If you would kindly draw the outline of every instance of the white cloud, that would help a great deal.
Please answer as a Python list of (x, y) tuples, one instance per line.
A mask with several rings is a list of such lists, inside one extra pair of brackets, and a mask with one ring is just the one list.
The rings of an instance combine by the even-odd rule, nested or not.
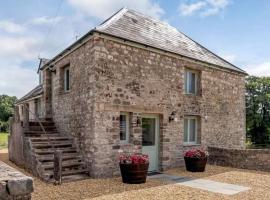
[(30, 19), (30, 23), (36, 25), (49, 25), (55, 23), (55, 24), (58, 23), (63, 20), (63, 17), (59, 16), (54, 18), (46, 16), (40, 16), (42, 17), (37, 17), (32, 19), (31, 21)]
[(110, 16), (115, 12), (121, 8), (126, 6), (127, 7), (141, 12), (151, 16), (155, 18), (159, 18), (164, 14), (164, 10), (157, 3), (153, 2), (150, 0), (135, 0), (137, 1), (131, 0), (101, 0), (97, 1), (87, 0), (69, 0), (69, 3), (73, 6), (80, 12), (82, 12), (87, 15), (91, 17), (95, 17), (99, 19), (104, 19)]
[(262, 76), (270, 76), (270, 62), (265, 62), (260, 64), (255, 65), (257, 64), (247, 66), (245, 69), (249, 74), (249, 75)]
[(24, 32), (24, 28), (25, 29), (22, 25), (14, 23), (14, 22), (7, 20), (3, 20), (1, 21), (0, 22), (0, 30), (3, 30), (9, 33), (20, 33)]
[(0, 94), (6, 94), (14, 96), (21, 97), (31, 90), (32, 89), (37, 85), (38, 77), (35, 70), (31, 69), (22, 68), (22, 67), (14, 65), (14, 66), (7, 65), (3, 65), (1, 62), (0, 67)]
[(231, 0), (198, 0), (194, 2), (193, 3), (183, 2), (180, 4), (178, 10), (182, 16), (190, 16), (196, 14), (197, 14), (202, 17), (204, 17), (212, 15), (216, 15), (220, 13), (225, 10), (227, 6), (231, 3)]
[(10, 59), (13, 63), (15, 59), (16, 60), (27, 60), (31, 59), (35, 56), (37, 55), (37, 51), (39, 44), (38, 40), (32, 37), (22, 37), (24, 36), (16, 37), (11, 37), (3, 36), (5, 37), (0, 36), (0, 58), (5, 59)]
[(178, 9), (180, 13), (184, 16), (189, 16), (193, 14), (195, 12), (199, 10), (200, 10), (207, 5), (206, 2), (196, 2), (198, 3), (188, 4), (190, 5), (186, 4), (180, 4), (180, 5)]

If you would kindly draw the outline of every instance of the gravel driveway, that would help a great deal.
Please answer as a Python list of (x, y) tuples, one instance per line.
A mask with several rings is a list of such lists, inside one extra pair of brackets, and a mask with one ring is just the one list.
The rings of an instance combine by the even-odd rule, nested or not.
[[(240, 185), (250, 187), (251, 190), (233, 195), (225, 195), (219, 194), (176, 184), (167, 184), (164, 182), (156, 180), (148, 180), (146, 184), (134, 185), (123, 184), (120, 178), (104, 179), (91, 179), (63, 184), (59, 186), (55, 186), (51, 184), (47, 184), (41, 181), (37, 178), (34, 178), (34, 187), (35, 191), (32, 196), (32, 200), (67, 200), (94, 199), (98, 200), (129, 199), (164, 199), (168, 200), (173, 199), (182, 199), (195, 200), (199, 199), (206, 200), (210, 199), (212, 200), (223, 199), (252, 200), (256, 199), (269, 200), (270, 198), (270, 173), (245, 170), (240, 170), (232, 168), (207, 165), (207, 171), (203, 173), (187, 173), (184, 168), (173, 169), (166, 172), (168, 174), (189, 177), (206, 179), (220, 182)], [(24, 173), (30, 175), (22, 169), (9, 162), (6, 153), (0, 153), (0, 160), (1, 160), (18, 169)]]

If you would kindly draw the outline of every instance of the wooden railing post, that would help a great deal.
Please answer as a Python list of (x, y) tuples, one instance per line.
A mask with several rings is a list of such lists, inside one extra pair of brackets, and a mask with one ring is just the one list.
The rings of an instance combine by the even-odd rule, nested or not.
[(56, 150), (54, 153), (54, 174), (55, 184), (57, 185), (61, 184), (62, 180), (62, 151), (60, 150)]

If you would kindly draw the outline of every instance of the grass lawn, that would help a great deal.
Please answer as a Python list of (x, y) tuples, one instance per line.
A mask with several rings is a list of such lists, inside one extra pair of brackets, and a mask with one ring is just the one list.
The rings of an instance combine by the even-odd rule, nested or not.
[(4, 149), (8, 147), (8, 133), (6, 133), (0, 132), (0, 149)]

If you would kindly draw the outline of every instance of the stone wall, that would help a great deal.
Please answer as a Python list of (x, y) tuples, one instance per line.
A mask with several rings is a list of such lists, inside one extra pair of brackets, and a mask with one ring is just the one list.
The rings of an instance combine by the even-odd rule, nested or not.
[[(94, 71), (96, 79), (95, 107), (94, 111), (95, 121), (95, 136), (93, 142), (97, 149), (95, 156), (96, 161), (94, 165), (96, 169), (105, 168), (101, 173), (110, 174), (113, 168), (116, 174), (118, 169), (112, 166), (117, 163), (116, 159), (117, 155), (117, 148), (127, 148), (120, 144), (118, 125), (114, 120), (119, 115), (120, 111), (140, 114), (147, 113), (151, 113), (159, 115), (162, 120), (160, 122), (160, 170), (183, 165), (183, 150), (192, 146), (185, 147), (183, 143), (184, 121), (184, 116), (189, 115), (195, 115), (199, 117), (201, 122), (201, 140), (199, 146), (203, 146), (214, 145), (222, 147), (244, 148), (245, 134), (245, 99), (244, 101), (245, 88), (244, 75), (237, 74), (203, 66), (195, 62), (190, 62), (186, 60), (163, 54), (116, 42), (109, 39), (96, 37), (94, 41), (95, 45), (95, 56), (96, 62)], [(196, 96), (188, 95), (184, 95), (184, 73), (186, 68), (196, 70), (200, 73), (200, 95)], [(133, 149), (141, 146), (141, 138), (142, 132), (140, 128), (136, 132), (138, 140), (130, 140), (129, 148)], [(168, 117), (174, 110), (176, 113), (177, 121), (168, 122)], [(134, 134), (131, 130), (130, 135)]]
[[(80, 47), (67, 56), (62, 59), (53, 65), (56, 71), (51, 73), (52, 83), (52, 115), (58, 129), (62, 134), (70, 135), (74, 137), (79, 148), (86, 159), (86, 161), (90, 168), (93, 158), (92, 154), (94, 150), (93, 143), (93, 128), (94, 122), (93, 118), (94, 100), (94, 81), (95, 79), (93, 71), (93, 64), (94, 62), (92, 40), (91, 40)], [(63, 68), (67, 66), (69, 64), (70, 74), (70, 90), (65, 92), (63, 86)]]
[(234, 167), (237, 168), (256, 170), (266, 171), (270, 171), (270, 150), (266, 149), (238, 149), (224, 148), (212, 147), (208, 147), (209, 155), (209, 163), (217, 165)]
[[(92, 176), (97, 177), (114, 175), (119, 173), (117, 162), (117, 153), (120, 148), (132, 151), (141, 151), (142, 128), (133, 122), (144, 113), (157, 114), (160, 119), (160, 149), (159, 158), (161, 170), (183, 165), (183, 151), (193, 146), (183, 146), (184, 116), (189, 115), (196, 115), (200, 120), (200, 142), (198, 146), (214, 146), (237, 148), (244, 148), (245, 136), (245, 104), (244, 99), (245, 89), (244, 75), (209, 67), (175, 56), (149, 50), (104, 38), (95, 34), (90, 40), (54, 64), (56, 72), (51, 73), (52, 83), (52, 115), (59, 130), (64, 134), (69, 134), (75, 137), (78, 145), (92, 170)], [(198, 71), (200, 75), (199, 96), (184, 95), (184, 75), (185, 69), (192, 69)], [(131, 117), (129, 144), (121, 145), (119, 135), (119, 118), (120, 112), (129, 112)], [(62, 69), (68, 64), (70, 68), (70, 91), (63, 92), (63, 82), (61, 77)], [(168, 118), (174, 110), (177, 120), (169, 122)]]
[(4, 163), (4, 162), (0, 161), (0, 200), (30, 200), (31, 198), (31, 194), (33, 191), (33, 181), (31, 177), (28, 177), (24, 175), (18, 171)]
[(9, 133), (10, 133), (8, 141), (9, 159), (10, 160), (20, 166), (24, 166), (25, 162), (25, 160), (23, 154), (23, 129), (19, 112), (19, 107), (17, 106), (16, 105), (14, 117), (11, 117), (9, 120)]

